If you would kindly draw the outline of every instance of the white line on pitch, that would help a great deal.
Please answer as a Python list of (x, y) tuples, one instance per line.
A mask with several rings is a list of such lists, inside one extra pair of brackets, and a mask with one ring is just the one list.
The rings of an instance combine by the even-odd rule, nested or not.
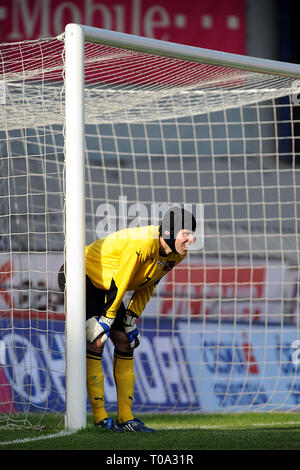
[(300, 427), (300, 421), (294, 421), (290, 422), (285, 422), (263, 423), (257, 423), (241, 424), (233, 424), (228, 426), (224, 425), (213, 425), (179, 426), (163, 426), (158, 425), (154, 426), (153, 427), (158, 430), (182, 430), (187, 429), (185, 430), (207, 429), (228, 429), (228, 430), (236, 428), (243, 428), (253, 426), (253, 427), (260, 426), (268, 426), (299, 425)]
[(50, 434), (37, 437), (33, 438), (18, 439), (11, 441), (0, 442), (0, 446), (1, 445), (22, 444), (23, 443), (33, 442), (42, 440), (54, 438), (67, 436), (73, 434), (78, 431), (70, 431), (64, 430), (62, 431), (54, 434)]

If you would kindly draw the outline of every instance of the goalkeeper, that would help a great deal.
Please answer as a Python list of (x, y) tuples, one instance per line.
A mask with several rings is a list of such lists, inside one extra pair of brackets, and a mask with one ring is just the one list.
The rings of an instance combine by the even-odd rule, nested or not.
[[(190, 244), (194, 241), (194, 232), (196, 228), (196, 221), (193, 215), (184, 209), (174, 207), (169, 210), (164, 217), (160, 226), (148, 225), (150, 226), (125, 229), (98, 240), (86, 247), (86, 319), (87, 357), (86, 361), (87, 381), (87, 390), (96, 426), (122, 432), (126, 431), (155, 432), (132, 414), (132, 404), (134, 392), (134, 366), (133, 362), (134, 350), (139, 346), (141, 339), (136, 321), (140, 316), (160, 279), (183, 260)], [(104, 377), (101, 360), (104, 346), (109, 337), (114, 346), (113, 372), (116, 385), (118, 406), (116, 423), (107, 415), (104, 399)], [(122, 300), (127, 290), (134, 292), (126, 308)], [(61, 271), (59, 281), (62, 289), (64, 286), (64, 277)]]

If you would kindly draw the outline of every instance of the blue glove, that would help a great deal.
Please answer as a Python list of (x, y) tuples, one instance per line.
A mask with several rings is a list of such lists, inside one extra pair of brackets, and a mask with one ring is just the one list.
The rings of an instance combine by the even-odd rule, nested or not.
[(97, 337), (101, 335), (101, 343), (104, 344), (107, 340), (110, 335), (110, 330), (113, 323), (115, 320), (104, 316), (99, 317), (95, 316), (86, 321), (86, 337), (89, 342), (94, 342)]
[(131, 313), (127, 313), (123, 321), (125, 332), (128, 338), (130, 345), (131, 348), (134, 349), (138, 347), (140, 343), (141, 339), (141, 336), (139, 331), (136, 325), (136, 318), (137, 318), (134, 314), (130, 312)]

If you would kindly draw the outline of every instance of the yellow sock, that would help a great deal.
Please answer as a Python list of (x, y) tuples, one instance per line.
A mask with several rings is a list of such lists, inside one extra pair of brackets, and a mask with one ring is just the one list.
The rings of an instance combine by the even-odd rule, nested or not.
[(105, 409), (104, 392), (104, 376), (102, 366), (102, 354), (87, 351), (86, 362), (86, 373), (87, 391), (89, 398), (90, 404), (93, 412), (94, 418), (94, 422), (97, 423), (108, 417), (107, 413)]
[(118, 408), (118, 422), (123, 423), (129, 420), (133, 420), (132, 410), (132, 405), (134, 389), (134, 380), (135, 382), (133, 359), (133, 353), (122, 353), (118, 351), (114, 351), (114, 376), (117, 390)]

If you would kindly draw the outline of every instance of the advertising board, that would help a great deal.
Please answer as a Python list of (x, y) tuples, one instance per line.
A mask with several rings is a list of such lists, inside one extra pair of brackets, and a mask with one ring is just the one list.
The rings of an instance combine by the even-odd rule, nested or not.
[(75, 0), (71, 1), (57, 0), (1, 0), (0, 5), (0, 42), (8, 42), (54, 37), (63, 33), (66, 24), (75, 23), (142, 36), (194, 46), (244, 54), (246, 50), (246, 6), (244, 0), (204, 0), (200, 2), (189, 0), (182, 2), (178, 0), (122, 0)]
[[(13, 411), (18, 412), (33, 411), (58, 411), (63, 412), (65, 408), (65, 351), (64, 322), (55, 319), (50, 326), (48, 321), (41, 319), (21, 319), (14, 320), (14, 329), (12, 334), (11, 321), (8, 317), (0, 318), (0, 345), (2, 350), (0, 368), (1, 385), (0, 392), (1, 412)], [(200, 404), (197, 397), (189, 365), (186, 360), (179, 333), (172, 334), (170, 328), (171, 324), (169, 320), (163, 320), (159, 333), (155, 329), (156, 322), (148, 320), (142, 344), (135, 352), (135, 361), (136, 381), (134, 403), (135, 409), (142, 411), (153, 411), (157, 409), (168, 411), (173, 409), (182, 410), (192, 409), (199, 410)], [(108, 410), (116, 410), (117, 399), (113, 373), (113, 346), (109, 340), (104, 351), (103, 360), (103, 367), (105, 374), (105, 394)]]
[[(295, 342), (299, 339), (296, 327), (281, 329), (276, 325), (265, 329), (261, 324), (250, 329), (240, 325), (220, 325), (213, 323), (179, 321), (175, 323), (168, 319), (162, 320), (158, 331), (154, 320), (146, 319), (143, 324), (141, 345), (135, 352), (135, 367), (136, 379), (134, 401), (134, 409), (138, 412), (166, 411), (207, 412), (251, 410), (294, 409), (300, 404), (300, 371), (297, 360), (299, 349), (295, 349)], [(14, 321), (14, 333), (10, 328), (10, 319), (0, 318), (0, 347), (1, 351), (0, 376), (0, 412), (51, 411), (65, 411), (65, 361), (64, 322), (56, 320), (49, 326), (49, 322), (39, 319), (29, 320), (20, 319)], [(117, 400), (113, 374), (113, 345), (108, 341), (103, 357), (103, 366), (105, 374), (105, 395), (108, 410), (116, 411)]]
[(246, 411), (255, 409), (262, 411), (276, 409), (294, 409), (300, 402), (300, 370), (295, 360), (295, 349), (294, 342), (298, 340), (299, 332), (295, 327), (286, 327), (257, 325), (250, 328), (239, 324), (233, 328), (232, 324), (205, 324), (198, 322), (194, 323), (191, 329), (186, 322), (180, 322), (178, 326), (192, 372), (193, 380), (196, 385), (198, 398), (205, 412), (240, 410)]

